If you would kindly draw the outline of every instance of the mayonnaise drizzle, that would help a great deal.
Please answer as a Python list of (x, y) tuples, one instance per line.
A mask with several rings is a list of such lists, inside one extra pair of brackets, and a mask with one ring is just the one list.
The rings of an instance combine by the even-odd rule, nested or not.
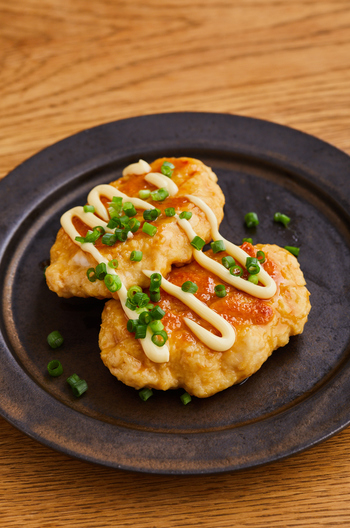
[[(108, 265), (108, 261), (97, 249), (92, 243), (80, 243), (74, 239), (80, 235), (73, 223), (73, 218), (77, 217), (90, 227), (102, 226), (109, 234), (115, 231), (107, 227), (109, 216), (105, 206), (101, 200), (101, 196), (106, 196), (110, 201), (115, 196), (119, 196), (141, 209), (153, 209), (154, 206), (138, 198), (129, 197), (111, 185), (97, 185), (88, 195), (88, 204), (94, 206), (96, 214), (84, 212), (84, 207), (75, 207), (63, 214), (61, 218), (61, 225), (71, 239), (76, 244), (84, 251), (90, 253), (97, 262)], [(215, 335), (188, 318), (184, 318), (185, 323), (196, 336), (212, 350), (225, 351), (232, 347), (235, 341), (235, 331), (227, 321), (199, 300), (192, 293), (183, 292), (181, 288), (169, 282), (163, 276), (161, 287), (170, 294), (179, 299), (202, 318), (210, 323), (221, 333), (221, 337)], [(262, 267), (257, 277), (264, 286), (259, 286), (241, 278), (234, 276), (222, 265), (193, 248), (193, 254), (196, 261), (202, 266), (215, 274), (223, 280), (241, 290), (261, 299), (268, 299), (276, 293), (276, 284)], [(223, 240), (228, 253), (244, 266), (249, 255), (243, 250), (222, 237), (218, 230), (218, 223), (215, 215), (204, 201), (193, 195), (184, 196), (200, 208), (205, 214), (210, 224), (212, 240)], [(140, 175), (146, 173), (145, 179), (157, 187), (167, 189), (171, 197), (178, 193), (177, 185), (169, 178), (162, 174), (151, 172), (151, 166), (142, 159), (138, 162), (130, 165), (124, 169), (123, 175), (135, 174)], [(152, 332), (148, 326), (146, 337), (140, 341), (146, 356), (154, 362), (161, 363), (169, 361), (169, 349), (167, 345), (158, 348), (152, 341)], [(127, 291), (124, 283), (117, 293), (123, 309), (128, 318), (135, 319), (135, 312), (126, 307)], [(197, 235), (188, 220), (181, 219), (175, 214), (175, 219), (186, 234), (190, 242)], [(156, 271), (143, 270), (144, 274), (149, 277)], [(112, 268), (108, 268), (108, 274), (117, 275), (116, 271)]]

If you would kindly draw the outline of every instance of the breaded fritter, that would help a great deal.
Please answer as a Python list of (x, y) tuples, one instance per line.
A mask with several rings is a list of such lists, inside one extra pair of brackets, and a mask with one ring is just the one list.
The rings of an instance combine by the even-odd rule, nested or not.
[[(208, 397), (233, 385), (242, 381), (256, 372), (276, 348), (287, 344), (290, 336), (302, 333), (310, 310), (309, 293), (305, 286), (305, 281), (296, 258), (287, 251), (275, 245), (255, 245), (246, 243), (241, 247), (253, 257), (259, 249), (265, 252), (267, 258), (263, 268), (276, 280), (277, 293), (270, 300), (261, 300), (239, 291), (232, 286), (225, 284), (227, 296), (219, 299), (214, 292), (215, 285), (224, 283), (219, 278), (202, 268), (195, 262), (181, 268), (173, 269), (167, 279), (179, 286), (189, 279), (200, 286), (195, 296), (225, 318), (236, 329), (236, 341), (229, 350), (222, 352), (212, 351), (190, 331), (183, 321), (184, 317), (188, 317), (217, 333), (211, 325), (201, 319), (179, 300), (162, 291), (159, 305), (167, 312), (162, 321), (169, 338), (167, 343), (170, 351), (170, 360), (166, 363), (154, 363), (146, 357), (140, 344), (126, 328), (127, 320), (119, 301), (113, 300), (107, 302), (103, 312), (99, 343), (103, 362), (120, 381), (137, 389), (146, 387), (164, 390), (182, 388), (189, 393), (198, 397)], [(218, 260), (227, 254), (221, 251), (220, 256), (207, 252), (211, 257)]]
[[(143, 212), (140, 210), (135, 218), (141, 221), (141, 227), (132, 238), (124, 242), (118, 242), (113, 246), (107, 246), (98, 241), (95, 245), (107, 260), (118, 259), (118, 274), (127, 288), (136, 283), (145, 288), (149, 283), (149, 279), (142, 273), (142, 269), (157, 269), (166, 275), (170, 270), (172, 265), (184, 265), (192, 260), (192, 249), (187, 236), (175, 219), (166, 217), (164, 213), (156, 220), (157, 232), (153, 238), (142, 232)], [(223, 217), (224, 196), (217, 183), (217, 178), (211, 169), (198, 160), (190, 158), (161, 158), (151, 164), (152, 172), (159, 172), (164, 161), (168, 161), (176, 166), (171, 177), (179, 189), (176, 196), (169, 197), (162, 202), (146, 200), (162, 211), (166, 208), (174, 207), (177, 213), (185, 210), (192, 212), (191, 225), (201, 238), (209, 243), (211, 237), (209, 223), (204, 213), (183, 195), (191, 194), (203, 199), (213, 211), (220, 224)], [(113, 296), (102, 281), (90, 282), (86, 274), (87, 270), (97, 264), (94, 258), (72, 241), (61, 227), (50, 253), (50, 265), (46, 270), (46, 278), (49, 288), (60, 296), (68, 298), (73, 296), (86, 297), (108, 298)], [(148, 189), (152, 191), (157, 188), (146, 181), (144, 175), (126, 175), (110, 184), (131, 197), (138, 197), (139, 190)], [(78, 218), (74, 223), (81, 236), (86, 236), (88, 228)], [(141, 262), (130, 262), (130, 253), (135, 250), (142, 251), (143, 257)]]

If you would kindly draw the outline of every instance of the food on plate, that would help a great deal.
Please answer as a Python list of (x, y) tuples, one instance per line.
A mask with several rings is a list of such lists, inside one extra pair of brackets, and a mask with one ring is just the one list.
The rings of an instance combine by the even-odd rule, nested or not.
[(105, 281), (96, 279), (95, 268), (98, 262), (110, 272), (113, 266), (126, 288), (137, 283), (144, 288), (150, 281), (143, 273), (143, 269), (156, 269), (165, 274), (169, 273), (172, 265), (182, 265), (190, 262), (192, 255), (191, 243), (175, 217), (181, 213), (191, 215), (190, 225), (205, 242), (210, 242), (210, 225), (203, 210), (187, 198), (187, 194), (201, 198), (212, 210), (219, 224), (223, 217), (224, 196), (211, 169), (197, 159), (183, 158), (160, 158), (150, 165), (142, 160), (125, 168), (122, 177), (108, 185), (99, 185), (89, 193), (87, 206), (74, 208), (62, 215), (60, 229), (50, 254), (50, 264), (45, 273), (48, 287), (62, 297), (89, 297), (106, 298), (115, 296), (115, 292), (107, 287)]
[[(135, 339), (135, 333), (128, 330), (126, 317), (120, 302), (116, 300), (109, 300), (104, 307), (99, 343), (103, 362), (120, 381), (137, 389), (144, 387), (166, 390), (176, 388), (183, 388), (190, 394), (199, 397), (208, 397), (247, 378), (257, 371), (275, 349), (288, 343), (290, 336), (302, 333), (310, 308), (309, 295), (297, 259), (287, 251), (275, 245), (252, 245), (246, 242), (240, 248), (252, 258), (256, 258), (258, 251), (265, 254), (265, 262), (261, 265), (276, 285), (276, 291), (270, 299), (259, 298), (237, 288), (195, 262), (180, 268), (173, 268), (167, 278), (168, 282), (180, 288), (185, 283), (191, 282), (199, 288), (193, 293), (184, 293), (210, 309), (211, 315), (201, 317), (181, 299), (174, 296), (161, 287), (161, 299), (157, 304), (165, 313), (161, 321), (167, 336), (166, 344), (169, 350), (168, 361), (157, 362), (147, 357), (142, 347), (142, 340)], [(221, 350), (213, 349), (205, 332), (210, 332), (215, 339), (220, 339), (220, 333), (214, 326), (217, 315), (233, 330), (234, 340)], [(210, 250), (205, 255), (218, 264), (230, 255), (225, 251), (214, 253)], [(202, 339), (200, 330), (196, 336), (188, 322), (198, 323), (204, 332)], [(248, 283), (249, 276), (246, 268), (240, 279)]]

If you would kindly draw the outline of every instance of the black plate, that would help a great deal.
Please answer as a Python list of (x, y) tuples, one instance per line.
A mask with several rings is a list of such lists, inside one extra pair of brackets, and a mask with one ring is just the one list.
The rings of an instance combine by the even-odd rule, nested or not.
[[(317, 139), (291, 129), (255, 119), (215, 114), (180, 113), (140, 117), (107, 124), (79, 133), (44, 150), (18, 167), (0, 183), (1, 207), (1, 306), (0, 376), (1, 414), (16, 427), (46, 445), (80, 459), (123, 469), (170, 474), (191, 474), (229, 471), (255, 466), (287, 456), (309, 447), (347, 426), (350, 419), (350, 364), (349, 360), (350, 270), (349, 188), (350, 158), (344, 153)], [(164, 155), (197, 157), (214, 168), (226, 197), (225, 216), (221, 231), (223, 235), (237, 243), (245, 236), (252, 236), (255, 242), (301, 246), (299, 260), (311, 292), (312, 310), (303, 335), (292, 338), (287, 346), (275, 352), (258, 373), (245, 382), (205, 400), (195, 399), (186, 407), (181, 404), (178, 391), (158, 392), (144, 404), (136, 391), (123, 385), (110, 375), (99, 358), (98, 335), (103, 302), (92, 299), (60, 299), (46, 287), (40, 264), (47, 258), (59, 226), (60, 215), (73, 205), (82, 204), (92, 186), (120, 177), (123, 166), (140, 158), (150, 161)], [(89, 391), (80, 399), (74, 399), (64, 379), (74, 371), (89, 383)], [(57, 328), (66, 338), (63, 347), (54, 352), (46, 344), (46, 335)], [(55, 379), (46, 375), (46, 365), (53, 357), (62, 361), (66, 375)], [(244, 213), (256, 210), (261, 221), (255, 233), (243, 226)], [(288, 229), (273, 222), (273, 213), (279, 210), (293, 218)]]

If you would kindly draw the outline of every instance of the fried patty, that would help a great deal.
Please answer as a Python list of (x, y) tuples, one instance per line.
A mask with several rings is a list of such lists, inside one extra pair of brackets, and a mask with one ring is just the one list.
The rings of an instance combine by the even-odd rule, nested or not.
[[(162, 291), (160, 305), (167, 313), (162, 320), (169, 338), (167, 343), (170, 351), (170, 360), (166, 363), (154, 363), (146, 357), (140, 344), (126, 328), (127, 320), (119, 301), (113, 300), (107, 302), (102, 315), (102, 322), (99, 343), (101, 351), (101, 358), (112, 374), (125, 384), (138, 389), (146, 387), (162, 390), (182, 388), (192, 395), (199, 397), (208, 397), (246, 379), (258, 370), (275, 349), (288, 343), (290, 336), (302, 333), (310, 310), (309, 293), (305, 286), (305, 281), (297, 259), (287, 251), (275, 245), (253, 245), (246, 243), (241, 247), (253, 257), (259, 249), (265, 252), (267, 258), (263, 268), (276, 280), (277, 292), (270, 300), (260, 300), (236, 289), (201, 267), (195, 262), (178, 269), (174, 268), (167, 279), (180, 287), (187, 279), (195, 282), (199, 287), (195, 296), (226, 319), (236, 329), (236, 341), (228, 351), (218, 352), (210, 349), (191, 332), (184, 322), (184, 317), (189, 317), (215, 333), (218, 333), (210, 324), (202, 320), (179, 300)], [(227, 295), (221, 299), (216, 296), (214, 289), (216, 284), (225, 284)], [(220, 257), (208, 251), (208, 255), (217, 260), (227, 253), (220, 253)]]
[[(211, 239), (209, 223), (204, 213), (196, 206), (184, 197), (187, 193), (201, 198), (213, 211), (220, 224), (223, 217), (224, 196), (217, 182), (217, 178), (211, 169), (198, 160), (190, 158), (161, 158), (151, 164), (152, 172), (159, 172), (164, 161), (169, 161), (175, 165), (172, 178), (179, 190), (176, 196), (167, 198), (163, 202), (146, 200), (164, 213), (153, 224), (157, 226), (157, 233), (152, 237), (142, 232), (143, 211), (139, 211), (135, 218), (141, 220), (141, 228), (126, 242), (118, 242), (113, 246), (107, 246), (98, 241), (96, 245), (103, 256), (109, 260), (118, 259), (118, 274), (127, 288), (136, 283), (145, 288), (149, 283), (149, 279), (142, 273), (142, 269), (157, 269), (165, 275), (169, 273), (172, 265), (184, 265), (192, 260), (192, 248), (186, 235), (174, 218), (165, 217), (164, 208), (174, 207), (178, 214), (184, 210), (192, 212), (191, 224), (196, 233), (208, 243)], [(113, 296), (102, 281), (90, 282), (86, 274), (87, 270), (97, 264), (93, 257), (79, 248), (61, 227), (50, 253), (50, 265), (46, 270), (46, 278), (49, 288), (61, 297), (87, 297), (108, 298)], [(137, 197), (140, 190), (144, 189), (155, 190), (154, 186), (146, 181), (144, 175), (126, 175), (110, 184), (131, 197)], [(142, 251), (143, 257), (141, 262), (130, 262), (130, 253), (135, 250)], [(76, 218), (75, 225), (81, 236), (85, 236), (89, 228)]]

